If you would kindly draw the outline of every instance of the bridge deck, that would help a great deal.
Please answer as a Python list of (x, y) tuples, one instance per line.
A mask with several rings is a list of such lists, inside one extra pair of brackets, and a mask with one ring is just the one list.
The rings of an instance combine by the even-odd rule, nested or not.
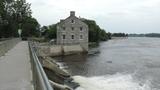
[(19, 43), (12, 49), (5, 54), (5, 56), (0, 57), (0, 90), (33, 90), (33, 86), (31, 82), (32, 80), (32, 76), (31, 65), (30, 60), (28, 47), (28, 43), (24, 41), (22, 41)]

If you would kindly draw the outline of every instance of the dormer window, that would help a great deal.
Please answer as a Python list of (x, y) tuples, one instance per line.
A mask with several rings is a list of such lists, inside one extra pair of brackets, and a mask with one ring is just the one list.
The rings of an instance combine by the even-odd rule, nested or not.
[(74, 23), (74, 20), (71, 20), (71, 23)]

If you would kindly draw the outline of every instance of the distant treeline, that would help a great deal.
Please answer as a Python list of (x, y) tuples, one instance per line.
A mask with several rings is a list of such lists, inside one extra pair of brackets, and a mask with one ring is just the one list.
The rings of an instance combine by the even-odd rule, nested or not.
[[(108, 33), (103, 29), (102, 29), (98, 26), (94, 20), (83, 19), (82, 21), (86, 23), (88, 25), (89, 29), (89, 42), (94, 42), (105, 41), (111, 39), (111, 33), (108, 32)], [(56, 39), (56, 35), (57, 27), (56, 29), (57, 24), (52, 24), (54, 25), (44, 26), (41, 28), (42, 33), (42, 37), (43, 36), (47, 39)]]
[(149, 34), (145, 34), (146, 37), (160, 37), (160, 33), (151, 33)]
[(127, 36), (132, 37), (160, 37), (160, 33), (149, 33), (145, 34), (130, 34)]
[(128, 34), (122, 33), (112, 33), (112, 37), (128, 37)]

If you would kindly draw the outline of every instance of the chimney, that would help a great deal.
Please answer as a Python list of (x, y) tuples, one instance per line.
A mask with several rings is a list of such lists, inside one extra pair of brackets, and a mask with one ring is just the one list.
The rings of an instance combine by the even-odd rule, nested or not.
[(75, 11), (70, 11), (70, 16), (75, 16)]

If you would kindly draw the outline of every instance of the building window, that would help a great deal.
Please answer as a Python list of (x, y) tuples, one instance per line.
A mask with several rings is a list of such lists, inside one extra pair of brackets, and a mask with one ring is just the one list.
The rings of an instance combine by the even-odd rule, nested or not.
[(67, 38), (65, 37), (67, 36), (63, 35), (63, 39)]
[(80, 35), (80, 39), (83, 39), (83, 35)]
[(74, 23), (74, 20), (71, 20), (71, 23)]
[(83, 29), (83, 27), (80, 27), (80, 31), (84, 30)]
[(74, 27), (71, 27), (72, 31), (74, 30)]
[(67, 28), (63, 27), (63, 31), (64, 30)]
[(74, 39), (74, 35), (71, 35), (71, 39)]

